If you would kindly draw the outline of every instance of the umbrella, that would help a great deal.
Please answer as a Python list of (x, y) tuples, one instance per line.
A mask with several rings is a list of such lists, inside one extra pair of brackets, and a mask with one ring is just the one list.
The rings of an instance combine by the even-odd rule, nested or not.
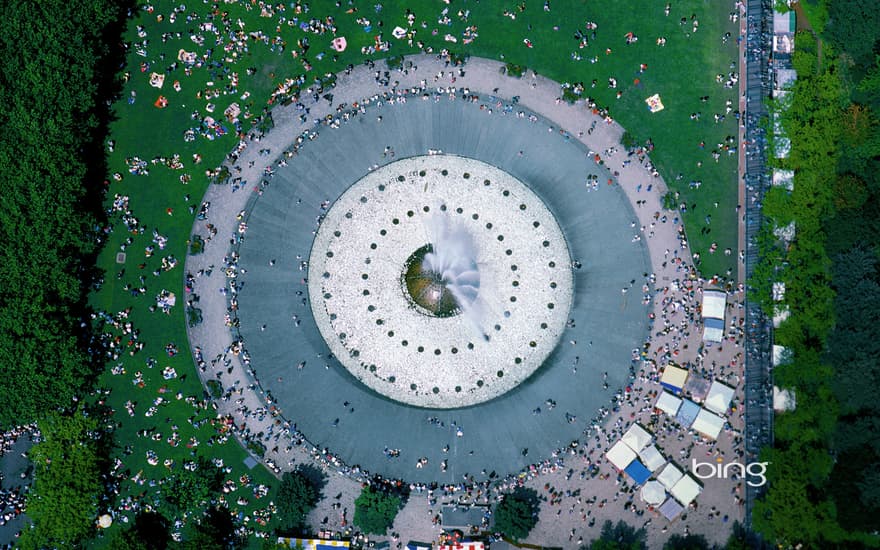
[(102, 514), (98, 519), (98, 526), (101, 528), (107, 528), (111, 526), (112, 520), (111, 516), (107, 514)]
[(333, 39), (331, 43), (332, 48), (337, 51), (341, 52), (345, 50), (347, 46), (347, 40), (343, 37), (338, 37)]
[(658, 505), (662, 503), (666, 495), (664, 487), (657, 480), (651, 480), (644, 485), (641, 491), (641, 498), (647, 503), (651, 505)]

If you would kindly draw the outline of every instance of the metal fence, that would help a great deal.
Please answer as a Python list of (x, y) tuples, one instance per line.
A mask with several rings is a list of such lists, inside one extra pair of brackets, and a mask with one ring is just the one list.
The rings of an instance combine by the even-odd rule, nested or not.
[[(771, 182), (767, 159), (768, 150), (765, 124), (760, 123), (768, 114), (765, 102), (771, 93), (773, 79), (769, 63), (769, 57), (772, 46), (773, 5), (771, 0), (747, 0), (747, 33), (745, 39), (746, 70), (745, 155), (745, 172), (742, 184), (746, 186), (745, 221), (745, 266), (746, 282), (750, 278), (759, 260), (758, 233), (765, 221), (761, 209), (764, 194)], [(745, 407), (744, 442), (747, 462), (757, 460), (760, 449), (773, 443), (772, 368), (772, 323), (762, 311), (760, 305), (747, 297), (745, 301)], [(751, 525), (754, 501), (767, 487), (753, 487), (745, 484), (746, 526)]]

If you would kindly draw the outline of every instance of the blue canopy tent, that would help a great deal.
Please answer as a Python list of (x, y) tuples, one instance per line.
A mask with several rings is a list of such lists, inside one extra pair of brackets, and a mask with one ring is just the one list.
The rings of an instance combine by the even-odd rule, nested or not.
[(687, 399), (683, 399), (681, 405), (675, 419), (684, 427), (689, 428), (695, 420), (701, 409), (699, 405)]
[(673, 365), (668, 365), (664, 370), (660, 379), (661, 386), (676, 395), (680, 395), (688, 378), (688, 371)]
[(650, 477), (651, 473), (646, 466), (644, 466), (639, 460), (635, 460), (623, 470), (634, 480), (636, 484), (644, 484)]

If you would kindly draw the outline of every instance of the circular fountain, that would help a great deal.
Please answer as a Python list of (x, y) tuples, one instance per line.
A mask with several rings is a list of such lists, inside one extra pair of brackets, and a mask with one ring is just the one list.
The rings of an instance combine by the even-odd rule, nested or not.
[(497, 397), (525, 381), (552, 352), (565, 326), (572, 297), (571, 261), (566, 242), (552, 213), (523, 183), (503, 171), (476, 160), (449, 155), (406, 158), (373, 171), (342, 194), (324, 216), (317, 233), (309, 262), (309, 279), (320, 283), (309, 286), (313, 317), (333, 353), (352, 375), (379, 393), (397, 401), (429, 408), (451, 408), (473, 405)]
[[(347, 464), (389, 477), (418, 482), (459, 483), (465, 473), (484, 480), (491, 470), (500, 476), (514, 472), (581, 436), (582, 424), (565, 422), (565, 413), (587, 420), (609, 402), (616, 388), (626, 384), (632, 357), (646, 336), (646, 308), (638, 291), (622, 294), (619, 289), (650, 271), (644, 240), (634, 241), (630, 223), (636, 218), (619, 185), (584, 188), (584, 179), (614, 177), (605, 166), (598, 166), (583, 145), (559, 132), (549, 132), (539, 115), (522, 106), (526, 117), (489, 115), (477, 102), (441, 99), (398, 102), (392, 108), (370, 102), (364, 116), (354, 115), (338, 128), (319, 128), (286, 167), (279, 168), (264, 192), (249, 194), (247, 233), (238, 248), (240, 269), (231, 339), (244, 342), (250, 369), (277, 412), (318, 448), (328, 448)], [(439, 214), (472, 237), (479, 283), (469, 314), (456, 302), (446, 317), (433, 314), (413, 300), (414, 291), (406, 286), (406, 268), (430, 253), (442, 253), (432, 236), (432, 215)], [(209, 342), (217, 335), (196, 327), (194, 342)], [(391, 144), (399, 160), (386, 164), (382, 147)], [(228, 199), (228, 189), (212, 188), (216, 204)], [(424, 468), (413, 467), (418, 456), (431, 459)], [(390, 448), (402, 451), (392, 460), (382, 450)], [(223, 314), (209, 331), (223, 330)], [(603, 389), (602, 373), (607, 372), (609, 389)], [(448, 469), (440, 470), (441, 459), (449, 457)]]

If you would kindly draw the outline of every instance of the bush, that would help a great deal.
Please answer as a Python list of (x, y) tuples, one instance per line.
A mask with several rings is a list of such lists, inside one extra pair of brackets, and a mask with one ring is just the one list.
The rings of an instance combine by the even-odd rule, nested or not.
[(269, 131), (274, 128), (275, 124), (271, 112), (269, 112), (264, 115), (259, 117), (256, 122), (255, 127), (259, 132), (265, 133)]
[(465, 65), (469, 58), (469, 54), (461, 53), (456, 53), (450, 52), (449, 56), (449, 60), (452, 65), (460, 67)]
[(220, 185), (229, 183), (230, 175), (231, 175), (228, 167), (224, 165), (220, 167), (214, 171), (210, 178), (211, 183)]
[(403, 68), (404, 58), (403, 54), (397, 56), (393, 56), (386, 59), (386, 64), (389, 70), (397, 70)]
[(248, 450), (257, 456), (263, 458), (266, 452), (266, 448), (261, 442), (257, 441), (248, 441), (247, 446)]
[(637, 139), (633, 134), (626, 130), (621, 137), (620, 141), (623, 147), (627, 149), (633, 149), (638, 147), (639, 143)]
[(562, 99), (568, 103), (572, 104), (578, 101), (580, 97), (573, 89), (569, 88), (564, 88), (562, 92)]
[(190, 255), (197, 255), (203, 253), (205, 246), (205, 241), (200, 235), (194, 234), (190, 243)]
[[(194, 327), (200, 324), (203, 320), (202, 315), (202, 309), (190, 306), (186, 306), (187, 323), (190, 328)], [(212, 380), (213, 382), (217, 381)]]
[(209, 379), (206, 384), (208, 391), (210, 395), (213, 399), (219, 399), (222, 395), (223, 391), (220, 382), (214, 379)]
[(520, 78), (524, 75), (527, 70), (525, 66), (518, 65), (511, 63), (507, 63), (505, 66), (504, 71), (506, 75), (511, 77)]

